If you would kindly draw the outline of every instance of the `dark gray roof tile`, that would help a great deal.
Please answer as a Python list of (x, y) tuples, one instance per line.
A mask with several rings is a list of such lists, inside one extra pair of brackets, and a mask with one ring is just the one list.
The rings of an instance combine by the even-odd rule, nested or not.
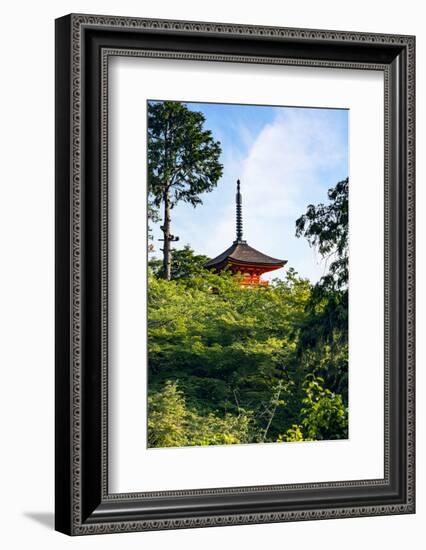
[(283, 266), (288, 262), (284, 260), (273, 258), (257, 250), (250, 246), (244, 241), (239, 242), (235, 240), (232, 245), (220, 255), (210, 260), (204, 264), (204, 268), (216, 267), (229, 261), (233, 261), (238, 263), (266, 265), (269, 266)]

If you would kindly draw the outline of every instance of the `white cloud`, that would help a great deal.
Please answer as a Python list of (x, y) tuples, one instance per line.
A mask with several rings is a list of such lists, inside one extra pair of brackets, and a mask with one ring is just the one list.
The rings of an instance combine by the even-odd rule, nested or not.
[[(295, 219), (305, 212), (307, 204), (326, 201), (326, 190), (338, 181), (332, 178), (344, 158), (338, 124), (326, 110), (300, 109), (290, 109), (278, 114), (274, 122), (265, 126), (254, 141), (246, 156), (225, 165), (223, 185), (234, 187), (238, 176), (242, 181), (244, 236), (251, 245), (269, 255), (288, 260), (288, 266), (292, 266), (303, 276), (316, 280), (324, 274), (325, 266), (303, 238), (297, 239), (295, 235)], [(204, 242), (205, 253), (213, 256), (218, 254), (231, 244), (235, 234), (234, 203), (228, 200), (215, 220), (209, 220), (209, 237)], [(268, 278), (284, 275), (282, 270), (271, 274)], [(344, 173), (337, 177), (344, 178), (348, 174)]]

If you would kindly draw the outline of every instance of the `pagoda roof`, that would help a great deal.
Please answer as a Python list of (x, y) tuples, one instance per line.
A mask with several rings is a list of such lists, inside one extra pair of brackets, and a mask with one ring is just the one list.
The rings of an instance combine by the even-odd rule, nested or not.
[(240, 180), (237, 180), (236, 207), (236, 239), (231, 246), (218, 256), (208, 261), (204, 265), (205, 268), (215, 268), (219, 270), (229, 264), (236, 266), (254, 266), (261, 267), (263, 272), (272, 271), (284, 266), (288, 261), (271, 257), (255, 249), (247, 244), (243, 237), (242, 204), (242, 197), (240, 189)]
[(233, 244), (221, 254), (205, 263), (204, 266), (206, 268), (219, 267), (227, 263), (233, 263), (247, 265), (255, 265), (273, 267), (283, 267), (288, 261), (271, 257), (257, 250), (250, 246), (244, 241), (237, 241), (239, 240), (233, 242)]

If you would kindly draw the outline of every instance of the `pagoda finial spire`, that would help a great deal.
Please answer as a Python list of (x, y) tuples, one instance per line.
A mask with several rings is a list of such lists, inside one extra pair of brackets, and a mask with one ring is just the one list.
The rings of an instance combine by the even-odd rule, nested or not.
[(242, 211), (242, 198), (240, 190), (240, 181), (238, 178), (237, 182), (236, 205), (236, 242), (243, 242), (243, 232)]

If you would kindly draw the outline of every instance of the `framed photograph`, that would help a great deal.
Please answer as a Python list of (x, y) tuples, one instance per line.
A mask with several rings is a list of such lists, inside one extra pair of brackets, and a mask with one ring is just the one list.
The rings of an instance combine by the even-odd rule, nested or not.
[(415, 38), (406, 36), (72, 14), (56, 20), (56, 530), (73, 535), (414, 513), (414, 228)]

